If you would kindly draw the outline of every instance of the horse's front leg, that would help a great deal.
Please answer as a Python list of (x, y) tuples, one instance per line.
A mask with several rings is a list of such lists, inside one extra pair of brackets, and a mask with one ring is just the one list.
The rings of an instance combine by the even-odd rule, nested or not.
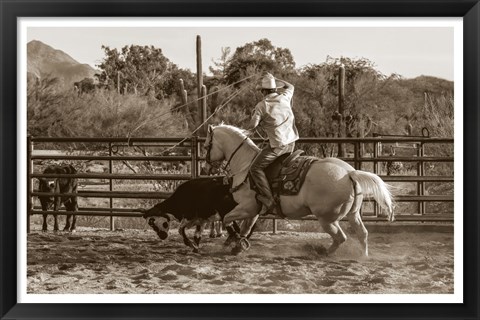
[(225, 242), (224, 241), (224, 246), (228, 246), (232, 243), (238, 241), (239, 237), (240, 239), (239, 233), (240, 235), (240, 229), (237, 223), (235, 221), (225, 226), (226, 230), (227, 230), (228, 236)]
[[(232, 230), (234, 230), (232, 224), (235, 220), (245, 220), (242, 226), (240, 234), (236, 239), (236, 246), (232, 250), (232, 254), (238, 254), (249, 249), (250, 245), (246, 237), (249, 234), (252, 227), (255, 223), (257, 218), (258, 206), (255, 200), (251, 201), (247, 200), (241, 203), (225, 216), (224, 222), (227, 227), (227, 230), (231, 236), (232, 234)], [(231, 239), (229, 235), (229, 238), (226, 242)]]

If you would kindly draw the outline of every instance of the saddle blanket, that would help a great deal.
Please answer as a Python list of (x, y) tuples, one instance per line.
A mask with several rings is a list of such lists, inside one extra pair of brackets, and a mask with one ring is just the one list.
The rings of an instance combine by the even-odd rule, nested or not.
[[(274, 197), (278, 199), (279, 195), (297, 195), (301, 188), (305, 180), (306, 175), (312, 163), (318, 160), (318, 158), (310, 156), (300, 156), (305, 152), (301, 150), (298, 150), (290, 154), (283, 155), (276, 159), (265, 171), (266, 175), (271, 187)], [(251, 188), (257, 191), (254, 182), (250, 181)]]
[(304, 152), (300, 150), (288, 156), (279, 164), (279, 168), (272, 168), (271, 173), (268, 167), (267, 170), (267, 177), (271, 185), (273, 194), (277, 196), (284, 195), (297, 195), (299, 192), (305, 180), (306, 175), (312, 163), (318, 160), (316, 157), (308, 156), (303, 156), (299, 155)]

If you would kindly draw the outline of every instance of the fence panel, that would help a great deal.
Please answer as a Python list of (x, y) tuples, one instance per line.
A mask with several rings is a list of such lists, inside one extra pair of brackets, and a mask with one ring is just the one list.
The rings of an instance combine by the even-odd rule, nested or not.
[[(201, 152), (200, 146), (206, 139), (201, 137), (193, 137), (183, 142), (179, 147), (188, 148), (187, 155), (115, 155), (111, 148), (125, 147), (162, 148), (182, 141), (182, 138), (62, 138), (27, 137), (27, 232), (30, 232), (30, 218), (32, 214), (41, 214), (46, 213), (33, 206), (33, 197), (44, 195), (60, 195), (33, 190), (33, 178), (67, 178), (73, 175), (61, 174), (44, 174), (34, 171), (34, 161), (66, 160), (71, 161), (108, 161), (108, 173), (79, 172), (73, 176), (79, 179), (107, 180), (108, 190), (103, 191), (89, 190), (80, 190), (74, 195), (87, 198), (105, 198), (109, 200), (108, 208), (79, 207), (78, 215), (110, 217), (110, 228), (114, 230), (115, 224), (113, 217), (141, 217), (141, 212), (134, 212), (139, 208), (114, 208), (114, 199), (166, 199), (172, 192), (152, 191), (115, 191), (116, 181), (136, 180), (151, 181), (179, 181), (200, 177), (200, 164), (205, 158), (200, 156)], [(395, 197), (396, 203), (411, 202), (416, 204), (418, 212), (397, 212), (397, 220), (406, 221), (439, 222), (453, 222), (453, 212), (434, 214), (427, 212), (426, 203), (453, 203), (453, 194), (429, 194), (425, 184), (454, 183), (453, 174), (437, 175), (426, 175), (425, 163), (453, 164), (453, 156), (425, 155), (425, 145), (445, 144), (453, 146), (453, 139), (413, 137), (375, 137), (373, 138), (302, 138), (297, 142), (309, 145), (334, 145), (343, 144), (353, 146), (351, 156), (340, 158), (350, 163), (357, 169), (361, 169), (365, 166), (371, 164), (372, 170), (388, 183), (415, 184), (415, 194), (403, 194)], [(136, 174), (114, 173), (114, 162), (151, 161), (160, 163), (179, 162), (190, 162), (190, 173), (172, 174)], [(60, 154), (49, 155), (35, 154), (34, 145), (40, 143), (54, 143), (58, 144), (73, 143), (93, 144), (105, 143), (108, 155), (101, 154), (85, 155)], [(413, 143), (418, 146), (417, 153), (410, 156), (382, 155), (382, 149), (386, 144)], [(381, 164), (387, 165), (398, 162), (416, 165), (416, 175), (398, 175), (382, 174)], [(378, 205), (374, 204), (371, 212), (363, 212), (363, 218), (368, 221), (381, 221), (386, 218), (379, 217)], [(373, 144), (370, 153), (359, 152), (368, 144)], [(49, 210), (48, 213), (67, 214), (62, 210), (54, 212)], [(277, 220), (272, 215), (261, 218)], [(301, 220), (308, 220), (315, 217), (307, 217)], [(372, 202), (366, 199), (366, 203)]]

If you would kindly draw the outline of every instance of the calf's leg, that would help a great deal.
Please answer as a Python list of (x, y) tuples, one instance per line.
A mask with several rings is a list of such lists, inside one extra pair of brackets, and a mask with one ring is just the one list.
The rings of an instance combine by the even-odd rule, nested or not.
[(179, 232), (183, 239), (185, 245), (192, 248), (194, 252), (198, 252), (198, 246), (189, 239), (185, 231), (185, 229), (187, 229), (193, 226), (195, 222), (194, 220), (190, 220), (190, 221), (184, 218), (181, 222), (179, 229)]
[[(43, 221), (42, 228), (42, 232), (46, 232), (48, 228), (47, 221), (47, 214), (43, 214)], [(41, 200), (42, 211), (47, 211), (48, 209), (48, 204), (46, 202), (42, 201)]]
[(78, 210), (78, 206), (75, 200), (71, 202), (67, 202), (65, 203), (66, 209), (68, 212), (72, 212), (72, 214), (67, 214), (66, 219), (66, 223), (64, 229), (64, 231), (68, 231), (75, 232), (76, 226), (76, 215), (73, 213)]

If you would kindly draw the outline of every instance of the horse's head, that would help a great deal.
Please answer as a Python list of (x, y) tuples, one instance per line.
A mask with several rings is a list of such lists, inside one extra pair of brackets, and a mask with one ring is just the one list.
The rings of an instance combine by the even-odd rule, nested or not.
[[(261, 150), (248, 137), (248, 131), (229, 125), (223, 124), (223, 123), (217, 126), (209, 126), (204, 147), (206, 151), (206, 160), (207, 164), (205, 168), (208, 174), (212, 173), (212, 169), (219, 169), (223, 160), (227, 161), (225, 167), (230, 166), (233, 171), (238, 170), (238, 167), (243, 167), (247, 164), (251, 163), (253, 158)], [(247, 146), (247, 148), (242, 148), (243, 146)], [(234, 164), (237, 168), (232, 167)], [(240, 160), (236, 158), (240, 156)], [(235, 158), (236, 161), (231, 161)]]
[[(163, 206), (162, 208), (161, 202), (153, 207), (147, 210), (143, 211), (143, 217), (147, 220), (149, 224), (157, 233), (161, 240), (165, 240), (168, 236), (169, 229), (171, 220), (170, 215), (163, 211)], [(152, 216), (158, 217), (157, 219), (153, 219)]]
[(214, 137), (215, 127), (209, 124), (206, 140), (204, 144), (204, 148), (206, 152), (206, 163), (205, 167), (207, 174), (216, 174), (221, 165), (222, 162), (225, 158), (224, 150), (221, 148), (220, 143), (217, 136)]

